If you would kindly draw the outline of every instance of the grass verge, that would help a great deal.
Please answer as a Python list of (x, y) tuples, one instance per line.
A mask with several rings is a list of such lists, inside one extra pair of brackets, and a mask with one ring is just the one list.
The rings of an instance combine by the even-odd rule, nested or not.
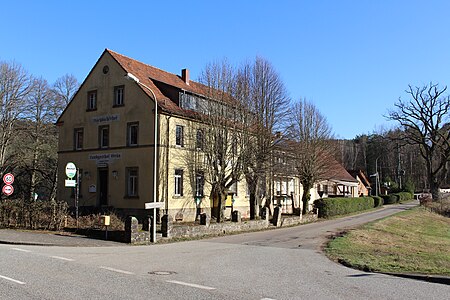
[(370, 223), (358, 229), (352, 230), (342, 236), (334, 238), (325, 249), (326, 254), (332, 259), (351, 267), (367, 271), (397, 273), (409, 273), (450, 276), (450, 219), (430, 212), (422, 208), (416, 208), (378, 221)]

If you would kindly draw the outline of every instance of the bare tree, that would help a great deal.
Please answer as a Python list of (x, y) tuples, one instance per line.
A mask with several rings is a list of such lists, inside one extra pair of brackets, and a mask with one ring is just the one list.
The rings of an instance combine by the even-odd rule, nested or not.
[(14, 62), (10, 63), (4, 62), (0, 62), (0, 175), (2, 175), (6, 170), (11, 168), (15, 164), (10, 159), (15, 154), (11, 146), (15, 134), (14, 132), (17, 122), (23, 115), (26, 108), (26, 101), (33, 87), (34, 81), (31, 75), (22, 68), (22, 66)]
[(403, 133), (399, 140), (410, 145), (418, 145), (422, 156), (426, 163), (427, 179), (434, 200), (439, 200), (439, 188), (444, 179), (448, 171), (450, 156), (450, 121), (449, 117), (450, 107), (450, 100), (449, 96), (443, 96), (448, 87), (441, 88), (436, 84), (431, 83), (422, 87), (414, 87), (410, 86), (406, 91), (410, 98), (409, 102), (400, 100), (395, 104), (396, 110), (390, 111), (387, 118), (398, 122), (403, 129)]
[(275, 146), (275, 132), (283, 130), (285, 120), (289, 106), (289, 98), (286, 89), (280, 76), (276, 71), (270, 62), (260, 57), (256, 57), (255, 62), (244, 64), (238, 72), (236, 97), (242, 104), (245, 108), (245, 119), (243, 120), (246, 125), (245, 140), (247, 144), (244, 171), (248, 187), (250, 199), (250, 218), (254, 219), (258, 208), (262, 203), (261, 195), (268, 199), (265, 205), (270, 205), (272, 197), (272, 188), (269, 187), (274, 183), (271, 176), (272, 164), (271, 156)]
[(59, 102), (65, 107), (71, 100), (73, 96), (78, 89), (80, 85), (77, 80), (75, 76), (71, 74), (66, 74), (61, 77), (57, 79), (55, 83), (53, 85), (52, 91), (55, 95), (55, 99)]
[(206, 95), (207, 99), (199, 100), (198, 106), (202, 106), (201, 122), (203, 125), (200, 129), (203, 133), (203, 162), (198, 162), (202, 165), (197, 169), (203, 172), (205, 181), (210, 183), (211, 187), (211, 198), (214, 204), (212, 208), (212, 215), (216, 217), (218, 222), (224, 221), (224, 211), (226, 200), (232, 186), (241, 179), (243, 170), (244, 149), (242, 120), (243, 116), (241, 105), (237, 102), (233, 96), (235, 92), (236, 75), (234, 69), (225, 61), (209, 64), (203, 71), (200, 76), (199, 81), (207, 87)]
[(292, 120), (289, 129), (289, 136), (292, 141), (291, 151), (295, 158), (295, 164), (298, 176), (303, 187), (303, 193), (302, 197), (303, 207), (302, 213), (305, 214), (309, 211), (310, 189), (313, 188), (315, 182), (323, 178), (328, 171), (334, 160), (331, 156), (330, 145), (330, 140), (332, 137), (331, 128), (326, 119), (318, 110), (314, 104), (304, 99), (294, 104), (291, 110), (292, 114)]
[(56, 185), (57, 137), (56, 130), (54, 125), (59, 113), (59, 102), (54, 96), (46, 80), (40, 78), (34, 80), (33, 88), (28, 98), (27, 104), (27, 108), (24, 115), (26, 119), (26, 128), (27, 142), (21, 147), (27, 152), (23, 160), (25, 171), (30, 175), (29, 193), (31, 203), (34, 199), (35, 193), (39, 192), (47, 194), (51, 198)]

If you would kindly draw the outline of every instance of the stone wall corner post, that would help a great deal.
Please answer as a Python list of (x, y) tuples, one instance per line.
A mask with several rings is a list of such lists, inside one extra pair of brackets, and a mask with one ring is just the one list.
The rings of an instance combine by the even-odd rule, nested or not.
[(172, 226), (173, 224), (173, 219), (171, 215), (166, 214), (162, 216), (161, 221), (161, 226), (162, 236), (165, 237), (171, 237)]
[(131, 216), (129, 216), (126, 218), (125, 225), (125, 242), (128, 243), (133, 243), (135, 240), (136, 235), (138, 232), (138, 221), (135, 217)]

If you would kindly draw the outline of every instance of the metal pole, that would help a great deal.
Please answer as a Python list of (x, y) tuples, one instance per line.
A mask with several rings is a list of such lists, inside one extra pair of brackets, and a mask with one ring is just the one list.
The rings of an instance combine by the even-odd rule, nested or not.
[(376, 178), (375, 176), (376, 180), (376, 186), (375, 188), (376, 196), (378, 196), (378, 175), (379, 177), (378, 170), (378, 161), (379, 157), (377, 157), (376, 160)]
[[(140, 82), (138, 78), (131, 73), (127, 73), (126, 78), (134, 81), (144, 87), (151, 92), (154, 102), (155, 106), (154, 129), (154, 159), (153, 164), (154, 162), (153, 179), (153, 202), (157, 202), (157, 179), (156, 181), (157, 175), (157, 138), (158, 118), (157, 120), (158, 114), (158, 108), (157, 99), (155, 94), (151, 88), (144, 84)], [(153, 211), (152, 231), (151, 234), (151, 242), (156, 242), (156, 208), (154, 208)]]
[(77, 178), (75, 190), (75, 197), (76, 215), (76, 227), (78, 230), (79, 224), (79, 181), (80, 177), (79, 172), (79, 168), (77, 168)]

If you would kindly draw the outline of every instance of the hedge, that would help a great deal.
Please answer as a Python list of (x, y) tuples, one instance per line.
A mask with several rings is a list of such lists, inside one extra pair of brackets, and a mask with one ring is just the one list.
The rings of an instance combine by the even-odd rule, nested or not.
[(413, 194), (409, 192), (397, 192), (399, 193), (395, 193), (387, 195), (382, 195), (382, 197), (384, 200), (384, 204), (393, 204), (398, 203), (401, 201), (407, 201), (413, 199)]
[(331, 198), (319, 199), (314, 202), (314, 206), (319, 209), (319, 217), (324, 218), (356, 212), (370, 209), (374, 207), (374, 199), (371, 197), (358, 197), (356, 198)]
[(372, 197), (374, 200), (374, 207), (381, 207), (384, 203), (383, 198), (379, 196), (372, 196)]
[(400, 192), (395, 194), (396, 195), (399, 197), (399, 201), (405, 201), (412, 200), (413, 198), (413, 194), (409, 192)]
[(400, 197), (398, 195), (394, 194), (390, 194), (388, 195), (382, 195), (381, 197), (383, 198), (384, 202), (384, 204), (394, 204), (399, 202)]

